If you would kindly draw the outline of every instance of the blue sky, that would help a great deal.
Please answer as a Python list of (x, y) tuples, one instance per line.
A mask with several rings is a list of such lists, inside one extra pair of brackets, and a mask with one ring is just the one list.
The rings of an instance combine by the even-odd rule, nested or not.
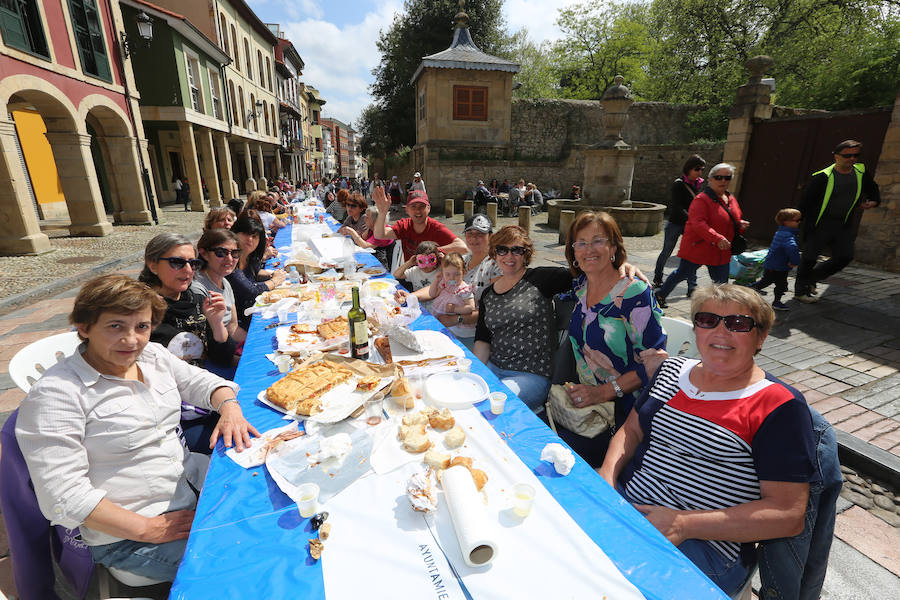
[[(321, 91), (327, 103), (323, 109), (325, 116), (335, 117), (345, 122), (355, 122), (362, 109), (371, 102), (368, 87), (372, 80), (371, 71), (379, 62), (379, 56), (375, 43), (381, 30), (390, 27), (394, 13), (402, 9), (403, 0), (246, 0), (251, 7), (264, 22), (280, 24), (285, 36), (292, 41), (306, 64), (303, 80)], [(524, 26), (528, 26), (530, 37), (536, 41), (559, 38), (560, 33), (554, 25), (559, 7), (575, 4), (575, 0), (505, 0), (504, 11), (510, 30), (515, 32)]]

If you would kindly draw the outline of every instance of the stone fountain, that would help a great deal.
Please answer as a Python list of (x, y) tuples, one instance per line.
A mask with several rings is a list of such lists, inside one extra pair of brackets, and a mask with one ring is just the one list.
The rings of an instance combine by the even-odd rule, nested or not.
[(624, 140), (621, 133), (628, 118), (628, 111), (633, 101), (629, 89), (623, 85), (624, 78), (618, 74), (614, 79), (614, 84), (605, 91), (601, 100), (603, 108), (602, 122), (604, 129), (604, 138), (586, 151), (583, 181), (583, 200), (560, 199), (548, 201), (548, 224), (554, 228), (560, 228), (561, 239), (565, 234), (563, 227), (568, 228), (568, 219), (561, 219), (561, 210), (580, 212), (587, 210), (601, 210), (610, 213), (616, 220), (623, 234), (627, 236), (647, 236), (656, 234), (661, 230), (665, 205), (631, 201), (631, 191), (636, 149)]

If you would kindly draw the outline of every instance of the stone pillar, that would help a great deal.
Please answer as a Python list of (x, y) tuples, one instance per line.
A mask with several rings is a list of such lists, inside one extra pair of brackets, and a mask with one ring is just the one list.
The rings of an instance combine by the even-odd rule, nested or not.
[(631, 206), (630, 197), (636, 150), (629, 146), (625, 145), (609, 148), (593, 147), (585, 151), (583, 195), (584, 203), (593, 206)]
[(454, 199), (445, 199), (444, 204), (444, 212), (445, 218), (452, 218), (454, 215), (455, 202)]
[(518, 225), (523, 228), (526, 232), (530, 232), (531, 216), (531, 206), (518, 206)]
[(182, 155), (185, 164), (186, 174), (190, 187), (191, 211), (205, 212), (205, 202), (204, 202), (197, 154), (197, 150), (195, 142), (193, 125), (189, 122), (179, 121), (178, 124)]
[(559, 228), (559, 232), (558, 236), (559, 244), (565, 244), (569, 228), (576, 215), (575, 210), (560, 210)]
[(256, 147), (257, 164), (259, 176), (257, 179), (257, 189), (264, 191), (267, 191), (267, 181), (265, 177), (262, 144), (257, 144)]
[(225, 133), (219, 132), (215, 132), (214, 137), (217, 150), (218, 166), (218, 170), (220, 178), (220, 188), (223, 196), (222, 200), (227, 203), (235, 194), (233, 187), (233, 174), (230, 147)]
[(495, 228), (497, 224), (497, 212), (498, 206), (496, 202), (488, 202), (486, 206), (486, 213), (492, 224)]
[(49, 239), (40, 229), (38, 219), (33, 207), (27, 188), (25, 172), (22, 168), (16, 143), (16, 131), (14, 123), (3, 118), (0, 121), (0, 255), (29, 254), (37, 254), (51, 251)]
[[(898, 92), (893, 109), (891, 120), (886, 131), (878, 163), (875, 169), (875, 179), (880, 188), (881, 204), (877, 207), (864, 211), (859, 234), (856, 241), (855, 254), (859, 260), (893, 272), (900, 272), (900, 241), (897, 236), (900, 226), (900, 92)], [(871, 168), (869, 164), (865, 164), (867, 169)]]
[(280, 147), (276, 146), (275, 149), (276, 174), (276, 178), (282, 178), (284, 175), (283, 171), (281, 151)]
[(215, 154), (212, 136), (212, 131), (206, 128), (200, 128), (197, 134), (202, 157), (202, 161), (200, 166), (202, 175), (206, 183), (209, 195), (209, 208), (220, 207), (223, 205), (222, 196), (216, 165)]
[(464, 200), (464, 219), (467, 220), (473, 216), (474, 212), (474, 200)]
[(767, 84), (760, 83), (763, 73), (775, 63), (769, 56), (758, 56), (747, 60), (744, 65), (751, 73), (748, 83), (738, 88), (735, 103), (730, 110), (728, 132), (722, 160), (735, 166), (735, 172), (730, 188), (739, 198), (743, 173), (749, 151), (754, 121), (767, 120), (772, 116), (771, 89)]
[(126, 224), (134, 224), (147, 225), (152, 224), (152, 217), (147, 207), (145, 188), (138, 161), (138, 151), (135, 137), (105, 137), (103, 141), (108, 149), (108, 177), (110, 181), (110, 187), (115, 189), (120, 210), (117, 221)]
[(247, 194), (257, 189), (256, 179), (253, 176), (251, 152), (249, 143), (245, 141), (243, 144), (244, 148), (244, 158), (247, 177), (245, 181), (245, 190)]
[(91, 135), (68, 132), (55, 132), (47, 131), (46, 136), (51, 145), (71, 221), (69, 229), (71, 236), (104, 236), (112, 232), (112, 225), (108, 222), (103, 204), (90, 146)]

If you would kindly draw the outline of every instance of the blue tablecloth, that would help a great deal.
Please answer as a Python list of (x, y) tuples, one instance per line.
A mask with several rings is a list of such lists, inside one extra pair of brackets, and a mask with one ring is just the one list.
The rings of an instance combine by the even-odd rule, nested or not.
[[(325, 598), (321, 563), (309, 558), (306, 548), (308, 538), (315, 537), (308, 520), (300, 517), (295, 503), (281, 491), (263, 467), (245, 470), (226, 457), (221, 440), (213, 454), (182, 563), (169, 598), (185, 599), (246, 597), (272, 599), (303, 598)], [(540, 452), (548, 442), (564, 443), (482, 364), (467, 351), (473, 361), (471, 370), (483, 377), (492, 390), (504, 391), (508, 397), (504, 414), (491, 415), (487, 401), (477, 406), (495, 429), (507, 435), (509, 445), (568, 513), (648, 600), (688, 597), (697, 600), (726, 596), (579, 457), (570, 475), (560, 476), (549, 463), (540, 460)], [(238, 399), (247, 418), (261, 432), (284, 424), (282, 414), (258, 402), (257, 395), (281, 376), (264, 354), (276, 348), (275, 331), (263, 329), (269, 322), (254, 316), (235, 379), (241, 388)], [(436, 329), (454, 337), (427, 311), (411, 325), (413, 329)], [(277, 248), (291, 245), (290, 227), (280, 230), (275, 238)], [(372, 255), (360, 252), (356, 257), (360, 263), (378, 264)]]

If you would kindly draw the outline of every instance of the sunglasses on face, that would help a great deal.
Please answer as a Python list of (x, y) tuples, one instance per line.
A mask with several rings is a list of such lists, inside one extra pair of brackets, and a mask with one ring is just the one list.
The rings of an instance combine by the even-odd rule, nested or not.
[(575, 251), (583, 251), (587, 249), (589, 244), (593, 249), (598, 250), (602, 249), (608, 242), (608, 238), (599, 238), (594, 238), (591, 242), (581, 241), (573, 242), (572, 246)]
[(431, 254), (429, 255), (417, 255), (416, 259), (417, 265), (421, 268), (429, 267), (433, 267), (437, 265), (437, 256)]
[(504, 256), (511, 252), (513, 255), (520, 256), (524, 255), (526, 251), (526, 248), (522, 246), (513, 246), (511, 247), (503, 245), (499, 245), (495, 247), (495, 251), (496, 255), (500, 256)]
[(720, 180), (731, 181), (732, 179), (732, 175), (712, 175), (711, 178), (715, 180)]
[(217, 257), (221, 259), (227, 257), (229, 254), (232, 258), (236, 259), (240, 258), (241, 250), (237, 249), (229, 249), (221, 247), (218, 247), (209, 249), (209, 252), (211, 252)]
[(180, 270), (187, 265), (190, 265), (191, 269), (197, 271), (203, 264), (203, 260), (195, 258), (193, 259), (187, 259), (180, 257), (161, 257), (158, 261), (167, 261), (173, 270)]
[(849, 159), (857, 159), (857, 161), (860, 157), (860, 153), (854, 153), (850, 154), (838, 154), (838, 156)]
[(695, 326), (705, 329), (715, 329), (718, 325), (720, 321), (724, 321), (726, 329), (732, 332), (738, 332), (743, 333), (751, 331), (757, 325), (755, 321), (751, 316), (745, 315), (731, 315), (723, 316), (709, 312), (696, 312), (693, 319)]

